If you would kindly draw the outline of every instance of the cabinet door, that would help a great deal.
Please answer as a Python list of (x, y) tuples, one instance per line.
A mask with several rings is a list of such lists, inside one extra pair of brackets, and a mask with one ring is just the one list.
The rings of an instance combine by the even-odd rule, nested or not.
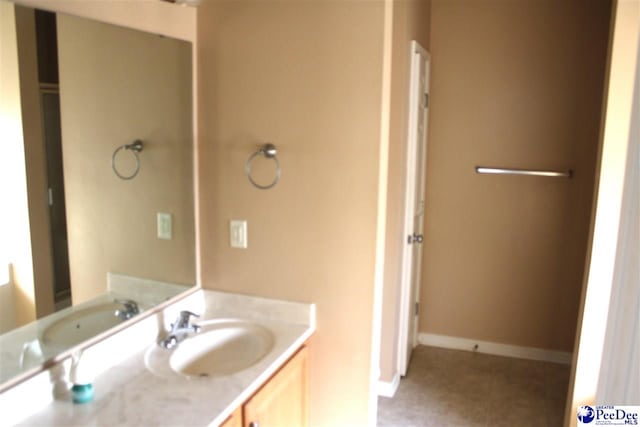
[(220, 426), (221, 427), (241, 427), (243, 426), (242, 421), (242, 409), (238, 408), (235, 412), (228, 417)]
[(245, 427), (281, 427), (298, 426), (303, 427), (307, 426), (307, 368), (308, 350), (304, 346), (299, 352), (294, 355), (284, 367), (279, 371), (257, 392), (245, 403), (243, 420)]

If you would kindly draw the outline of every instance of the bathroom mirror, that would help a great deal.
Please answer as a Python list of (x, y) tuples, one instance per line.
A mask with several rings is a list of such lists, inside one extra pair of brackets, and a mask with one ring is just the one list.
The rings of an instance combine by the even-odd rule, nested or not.
[(192, 46), (187, 42), (68, 15), (45, 12), (14, 5), (3, 0), (0, 4), (0, 123), (3, 140), (0, 149), (0, 195), (3, 199), (0, 252), (0, 389), (38, 370), (56, 356), (138, 316), (141, 312), (184, 292), (196, 285), (192, 92)]

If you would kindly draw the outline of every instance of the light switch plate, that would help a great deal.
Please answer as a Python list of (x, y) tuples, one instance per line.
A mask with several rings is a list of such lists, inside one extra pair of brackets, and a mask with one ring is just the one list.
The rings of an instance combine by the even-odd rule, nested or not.
[(170, 240), (172, 239), (172, 217), (170, 213), (166, 213), (158, 212), (157, 215), (157, 239)]
[(240, 248), (244, 249), (247, 248), (247, 220), (230, 220), (230, 246), (233, 248)]

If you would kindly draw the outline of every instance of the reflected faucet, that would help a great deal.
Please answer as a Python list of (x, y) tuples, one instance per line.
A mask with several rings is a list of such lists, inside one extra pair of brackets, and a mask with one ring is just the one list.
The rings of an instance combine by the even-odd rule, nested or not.
[(20, 368), (25, 369), (40, 365), (45, 359), (43, 355), (43, 352), (40, 340), (35, 338), (34, 340), (27, 342), (23, 345), (22, 351), (20, 355), (19, 364)]
[(139, 307), (135, 301), (131, 300), (121, 300), (117, 299), (113, 302), (124, 305), (124, 309), (119, 309), (114, 312), (114, 315), (124, 321), (130, 319), (134, 316), (140, 313)]
[(165, 339), (159, 342), (159, 345), (168, 350), (172, 349), (185, 339), (191, 333), (198, 333), (200, 330), (200, 326), (192, 324), (191, 321), (192, 317), (198, 318), (200, 316), (190, 311), (181, 311), (176, 320), (171, 326), (171, 330)]

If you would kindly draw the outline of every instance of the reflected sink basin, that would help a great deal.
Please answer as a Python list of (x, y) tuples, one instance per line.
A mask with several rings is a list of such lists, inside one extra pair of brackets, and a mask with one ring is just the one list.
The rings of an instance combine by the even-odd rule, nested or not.
[(199, 333), (192, 336), (183, 341), (173, 350), (167, 350), (157, 345), (149, 349), (145, 356), (145, 362), (149, 370), (158, 375), (165, 376), (204, 377), (217, 377), (230, 375), (248, 368), (260, 361), (272, 348), (274, 341), (273, 334), (267, 329), (257, 324), (242, 319), (216, 319), (199, 323), (201, 329)]
[(88, 307), (75, 311), (64, 317), (54, 322), (43, 330), (41, 337), (42, 342), (46, 345), (53, 346), (62, 346), (69, 347), (80, 343), (123, 322), (124, 321), (115, 315), (116, 310), (122, 309), (122, 304), (111, 302)]

